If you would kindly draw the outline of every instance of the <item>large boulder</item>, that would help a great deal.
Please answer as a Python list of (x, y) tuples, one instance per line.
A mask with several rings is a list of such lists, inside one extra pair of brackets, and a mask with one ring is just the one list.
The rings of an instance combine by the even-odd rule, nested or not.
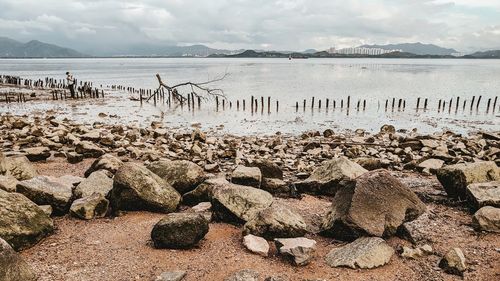
[(16, 187), (17, 191), (39, 205), (51, 205), (56, 213), (62, 214), (68, 210), (71, 203), (72, 195), (72, 185), (63, 182), (57, 178), (46, 176), (38, 176), (28, 180), (19, 182)]
[(108, 172), (103, 170), (99, 170), (94, 172), (81, 182), (77, 186), (74, 190), (74, 194), (75, 198), (79, 198), (86, 197), (90, 196), (95, 193), (101, 194), (105, 197), (107, 197), (113, 187), (113, 180), (108, 177)]
[(275, 244), (278, 251), (281, 254), (292, 258), (294, 263), (299, 266), (307, 265), (314, 257), (316, 250), (316, 241), (303, 237), (298, 238), (281, 238), (275, 239)]
[(262, 176), (262, 178), (270, 178), (283, 179), (283, 172), (277, 164), (269, 160), (263, 159), (258, 159), (248, 164), (251, 167), (256, 167), (260, 169)]
[(494, 181), (492, 182), (471, 184), (467, 186), (467, 198), (469, 202), (470, 202), (474, 209), (479, 209), (485, 206), (491, 206), (500, 208), (500, 181)]
[(70, 208), (70, 214), (76, 217), (81, 219), (88, 220), (96, 218), (101, 218), (105, 216), (107, 212), (109, 204), (109, 201), (105, 198), (103, 194), (97, 193), (93, 193), (92, 195), (75, 200), (72, 204)]
[(19, 181), (14, 177), (10, 175), (5, 175), (7, 176), (1, 175), (0, 176), (0, 189), (1, 189), (8, 192), (15, 192), (16, 190), (16, 186)]
[(34, 162), (37, 161), (43, 161), (47, 159), (47, 158), (51, 156), (51, 152), (49, 148), (45, 147), (30, 147), (32, 148), (27, 148), (23, 150), (29, 160)]
[(0, 237), (8, 242), (14, 249), (19, 250), (31, 247), (53, 231), (54, 228), (52, 220), (47, 214), (34, 203), (20, 193), (10, 193), (0, 190)]
[(249, 186), (259, 188), (261, 184), (262, 178), (261, 170), (259, 168), (255, 167), (248, 167), (240, 165), (239, 164), (233, 172), (232, 171), (231, 179), (231, 183)]
[(147, 168), (162, 178), (173, 187), (181, 194), (184, 194), (193, 190), (201, 183), (206, 179), (206, 176), (203, 169), (196, 164), (192, 162), (184, 160), (168, 161), (170, 160), (161, 160), (152, 163), (147, 166)]
[(326, 255), (325, 260), (328, 265), (332, 267), (349, 267), (354, 269), (358, 268), (369, 269), (381, 266), (388, 263), (394, 253), (394, 249), (387, 244), (382, 238), (374, 237), (362, 237), (349, 244), (333, 249)]
[(167, 248), (176, 249), (189, 248), (197, 244), (209, 231), (209, 223), (202, 214), (192, 213), (172, 213), (167, 215), (155, 225), (151, 233), (151, 237), (156, 248)]
[(447, 193), (450, 197), (466, 199), (466, 187), (471, 184), (476, 183), (480, 183), (492, 181), (500, 181), (500, 168), (492, 161), (487, 162), (465, 163), (447, 166), (438, 170), (437, 173), (437, 177)]
[(273, 203), (270, 207), (258, 212), (256, 216), (250, 219), (244, 226), (243, 235), (250, 234), (263, 237), (269, 240), (276, 238), (291, 238), (304, 236), (307, 232), (307, 225), (302, 216), (282, 205), (281, 204)]
[(217, 177), (215, 178), (211, 178), (206, 180), (195, 188), (195, 189), (189, 192), (184, 194), (182, 199), (183, 203), (191, 206), (203, 202), (211, 201), (213, 192), (216, 188), (220, 188), (231, 184), (225, 178), (221, 177)]
[(353, 183), (356, 178), (367, 172), (367, 170), (360, 166), (360, 165), (345, 158), (335, 158), (324, 163), (319, 167), (313, 171), (309, 178), (303, 181), (296, 183), (296, 187), (299, 192), (312, 194), (335, 195), (336, 192), (343, 187)]
[(217, 188), (212, 191), (212, 207), (214, 212), (214, 216), (217, 220), (235, 223), (244, 223), (251, 219), (260, 211), (270, 206), (273, 202), (273, 198), (271, 194), (263, 190), (247, 186), (243, 186), (234, 184), (228, 184), (220, 188)]
[(36, 170), (28, 159), (24, 156), (16, 155), (18, 156), (6, 157), (5, 161), (7, 169), (6, 175), (11, 175), (17, 179), (21, 181), (30, 179), (38, 175)]
[(0, 238), (0, 280), (5, 281), (37, 281), (37, 275), (33, 270), (15, 250), (4, 240)]
[(344, 240), (353, 240), (361, 236), (376, 236), (380, 237), (393, 235), (402, 223), (416, 219), (419, 216), (426, 210), (425, 206), (415, 194), (415, 193), (397, 179), (389, 174), (386, 170), (376, 170), (367, 173), (357, 178), (356, 182), (339, 190), (333, 200), (332, 209), (325, 218), (322, 225), (322, 233), (328, 236), (332, 236)]
[(500, 233), (500, 208), (497, 208), (489, 206), (485, 206), (480, 209), (474, 214), (473, 219), (473, 223), (479, 230), (491, 232), (495, 232)]
[(165, 212), (172, 212), (176, 210), (181, 198), (178, 192), (164, 180), (143, 166), (132, 163), (126, 163), (119, 168), (115, 175), (114, 179), (113, 188), (110, 194), (110, 200), (113, 210), (143, 210)]
[(85, 177), (89, 177), (93, 172), (100, 170), (105, 170), (109, 172), (110, 174), (114, 175), (119, 168), (123, 165), (123, 162), (118, 158), (110, 154), (104, 154), (94, 161), (91, 166), (87, 169), (85, 173)]

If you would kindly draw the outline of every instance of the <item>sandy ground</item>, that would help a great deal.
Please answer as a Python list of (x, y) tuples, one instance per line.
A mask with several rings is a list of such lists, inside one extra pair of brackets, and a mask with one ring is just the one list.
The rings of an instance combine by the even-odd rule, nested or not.
[[(289, 261), (277, 255), (273, 247), (271, 257), (265, 258), (249, 253), (241, 243), (242, 237), (240, 228), (225, 223), (211, 223), (209, 232), (196, 248), (188, 250), (159, 250), (152, 247), (150, 233), (153, 226), (164, 215), (145, 212), (131, 212), (115, 218), (107, 218), (90, 221), (83, 221), (68, 217), (55, 218), (56, 232), (32, 248), (24, 251), (22, 255), (34, 268), (39, 274), (41, 281), (74, 280), (152, 280), (163, 271), (184, 270), (188, 272), (185, 280), (222, 280), (232, 272), (242, 269), (253, 269), (261, 273), (261, 280), (272, 275), (278, 275), (293, 280), (321, 279), (328, 280), (458, 280), (462, 278), (444, 273), (437, 266), (441, 255), (454, 246), (462, 248), (469, 264), (469, 270), (465, 273), (464, 280), (500, 280), (500, 235), (479, 233), (471, 228), (471, 213), (459, 204), (451, 204), (443, 195), (443, 190), (434, 177), (424, 177), (414, 174), (397, 174), (425, 201), (428, 208), (428, 221), (423, 222), (421, 229), (429, 243), (434, 249), (436, 254), (410, 261), (395, 254), (388, 265), (373, 270), (354, 270), (346, 268), (330, 268), (322, 259), (332, 248), (342, 246), (341, 242), (315, 235), (307, 236), (318, 241), (316, 257), (311, 264), (304, 267), (293, 266)], [(294, 208), (303, 215), (311, 226), (311, 230), (316, 230), (319, 221), (330, 205), (328, 198), (318, 198), (306, 196), (301, 199), (277, 199)], [(67, 164), (63, 159), (35, 164), (41, 174), (57, 176), (66, 174), (83, 175), (84, 170), (92, 163), (91, 159), (75, 165)], [(410, 243), (394, 236), (387, 241), (396, 249)]]

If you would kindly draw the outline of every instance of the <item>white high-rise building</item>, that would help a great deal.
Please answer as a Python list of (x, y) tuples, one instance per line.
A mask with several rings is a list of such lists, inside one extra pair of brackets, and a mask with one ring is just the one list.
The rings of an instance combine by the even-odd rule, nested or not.
[(354, 47), (339, 49), (338, 50), (333, 47), (328, 50), (328, 53), (333, 54), (341, 54), (352, 55), (356, 54), (363, 55), (372, 55), (370, 56), (379, 55), (395, 52), (402, 52), (402, 50), (400, 49), (396, 49), (388, 50), (380, 48), (355, 47)]

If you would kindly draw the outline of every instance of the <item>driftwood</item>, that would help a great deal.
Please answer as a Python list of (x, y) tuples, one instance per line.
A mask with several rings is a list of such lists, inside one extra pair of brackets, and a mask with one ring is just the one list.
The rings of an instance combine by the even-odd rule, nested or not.
[[(154, 93), (146, 100), (148, 101), (157, 93), (163, 88), (176, 100), (182, 103), (188, 99), (187, 95), (192, 95), (198, 98), (205, 99), (212, 97), (220, 97), (226, 100), (226, 97), (223, 90), (219, 88), (211, 88), (209, 85), (213, 83), (221, 81), (227, 77), (229, 73), (225, 73), (223, 76), (207, 81), (198, 83), (190, 82), (185, 82), (170, 86), (164, 83), (162, 79), (159, 74), (156, 74), (159, 84), (159, 86), (155, 93)], [(185, 96), (178, 91), (183, 87), (188, 87), (192, 90)]]

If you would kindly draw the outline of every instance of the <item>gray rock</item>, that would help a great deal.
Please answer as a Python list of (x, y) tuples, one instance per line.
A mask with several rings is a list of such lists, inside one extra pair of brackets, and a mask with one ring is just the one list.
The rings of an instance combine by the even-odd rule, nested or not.
[(316, 249), (316, 241), (309, 239), (301, 237), (302, 238), (279, 238), (274, 240), (279, 253), (283, 255), (291, 257), (296, 265), (301, 266), (309, 264), (314, 257)]
[(181, 281), (186, 275), (187, 274), (186, 271), (174, 271), (170, 272), (165, 272), (161, 273), (161, 275), (156, 278), (155, 281)]
[(359, 158), (354, 159), (354, 163), (355, 162), (365, 169), (370, 171), (373, 170), (384, 168), (386, 168), (390, 166), (390, 161), (386, 159), (375, 158), (361, 157)]
[(276, 178), (263, 178), (261, 186), (261, 190), (262, 189), (276, 196), (286, 197), (290, 196), (291, 190), (290, 186), (287, 183), (280, 179)]
[(46, 147), (30, 147), (32, 148), (27, 148), (23, 150), (29, 160), (33, 162), (38, 161), (43, 161), (50, 157), (51, 156), (50, 149)]
[(172, 212), (176, 210), (181, 198), (179, 193), (164, 180), (143, 166), (132, 163), (126, 163), (121, 166), (116, 173), (114, 179), (113, 188), (110, 194), (110, 200), (113, 210), (143, 210), (165, 212)]
[(75, 198), (79, 198), (91, 196), (92, 194), (97, 193), (101, 194), (105, 197), (107, 197), (113, 187), (113, 180), (108, 177), (108, 172), (104, 170), (99, 170), (91, 174), (79, 184), (77, 186), (74, 191)]
[(251, 234), (264, 237), (269, 240), (276, 238), (291, 238), (304, 236), (307, 232), (307, 225), (302, 216), (282, 205), (281, 204), (273, 203), (270, 207), (258, 212), (255, 217), (249, 220), (244, 226), (243, 234)]
[(183, 160), (173, 161), (164, 160), (160, 160), (152, 163), (147, 166), (147, 168), (165, 180), (181, 194), (184, 194), (193, 190), (207, 178), (205, 174), (203, 169), (196, 164), (192, 162)]
[(15, 192), (16, 190), (16, 186), (19, 181), (14, 177), (10, 175), (5, 176), (1, 175), (0, 176), (0, 189), (1, 189), (8, 192)]
[(322, 233), (343, 240), (353, 240), (359, 237), (368, 235), (380, 237), (394, 235), (401, 224), (405, 222), (413, 220), (425, 212), (426, 207), (414, 193), (404, 184), (384, 170), (375, 170), (364, 174), (356, 179), (356, 183), (345, 187), (337, 192), (333, 200), (332, 209), (325, 218), (322, 225)]
[(244, 269), (234, 273), (225, 278), (224, 277), (224, 281), (258, 281), (259, 279), (259, 273), (253, 270), (248, 269)]
[(495, 207), (500, 208), (500, 181), (492, 181), (494, 182), (479, 183), (471, 184), (467, 186), (467, 199), (471, 204), (475, 210), (479, 209), (485, 206), (491, 206)]
[(31, 179), (39, 174), (28, 159), (24, 156), (15, 156), (11, 157), (7, 157), (5, 161), (7, 169), (6, 175), (11, 175), (20, 181), (25, 180)]
[(249, 164), (250, 167), (255, 167), (259, 168), (261, 172), (262, 178), (270, 178), (279, 179), (283, 180), (283, 172), (277, 164), (269, 160), (263, 159), (258, 159)]
[(437, 177), (447, 193), (450, 197), (466, 199), (466, 187), (471, 184), (493, 181), (500, 181), (500, 170), (494, 162), (490, 161), (491, 162), (482, 162), (458, 164), (447, 166), (438, 170), (437, 173)]
[(96, 158), (101, 156), (106, 153), (105, 152), (105, 151), (95, 144), (89, 141), (81, 141), (76, 145), (75, 149), (76, 153), (84, 155), (84, 157), (89, 157)]
[(155, 225), (151, 233), (151, 237), (156, 248), (163, 248), (180, 249), (193, 247), (195, 245), (209, 232), (209, 223), (202, 215), (194, 213), (172, 213), (167, 215)]
[(247, 167), (240, 165), (236, 167), (236, 168), (232, 173), (231, 178), (231, 182), (235, 184), (250, 186), (258, 188), (260, 187), (262, 179), (262, 175), (260, 169), (256, 167)]
[(5, 281), (37, 281), (37, 276), (31, 266), (27, 264), (21, 256), (4, 240), (0, 237), (0, 280)]
[(267, 241), (264, 238), (260, 237), (250, 234), (243, 236), (243, 243), (244, 245), (250, 252), (255, 253), (262, 256), (267, 257), (269, 252), (269, 245)]
[(299, 192), (314, 194), (334, 195), (337, 191), (345, 186), (353, 183), (355, 178), (367, 172), (367, 170), (346, 158), (335, 158), (324, 163), (318, 168), (313, 171), (309, 178), (303, 181), (296, 183), (296, 187)]
[(119, 168), (123, 165), (123, 162), (118, 158), (110, 154), (105, 154), (100, 157), (94, 161), (89, 169), (87, 169), (85, 173), (85, 177), (89, 177), (93, 172), (100, 170), (105, 170), (110, 172), (110, 174), (114, 175)]
[(390, 260), (394, 252), (393, 248), (388, 245), (383, 239), (376, 237), (361, 237), (353, 242), (338, 248), (333, 249), (326, 255), (325, 260), (328, 265), (332, 267), (349, 267), (354, 269), (358, 268), (369, 269), (381, 266), (387, 264)]
[(252, 187), (233, 184), (228, 184), (220, 188), (215, 188), (212, 192), (212, 196), (211, 200), (215, 218), (218, 220), (233, 223), (243, 223), (251, 219), (260, 211), (270, 206), (273, 201), (272, 195), (265, 191)]
[(84, 157), (84, 155), (76, 153), (77, 152), (69, 152), (65, 154), (67, 155), (66, 156), (68, 163), (73, 164), (75, 164), (83, 161)]
[(17, 191), (39, 205), (51, 205), (57, 214), (62, 214), (68, 211), (71, 202), (72, 194), (72, 186), (64, 183), (57, 178), (46, 176), (38, 176), (28, 180), (22, 181), (17, 184)]
[(479, 230), (491, 232), (495, 232), (500, 233), (500, 208), (497, 208), (489, 206), (485, 206), (480, 209), (474, 214), (473, 219), (473, 223)]
[(0, 190), (0, 237), (7, 241), (15, 250), (20, 250), (28, 248), (34, 245), (43, 238), (52, 232), (54, 228), (52, 220), (49, 216), (40, 209), (37, 205), (21, 194), (17, 193), (10, 193)]
[(447, 252), (447, 254), (440, 260), (439, 265), (439, 267), (443, 269), (446, 273), (448, 273), (456, 275), (463, 276), (463, 273), (467, 268), (465, 256), (460, 248), (454, 248)]
[(72, 204), (70, 208), (70, 214), (76, 217), (81, 219), (88, 220), (96, 218), (101, 218), (105, 216), (107, 212), (109, 205), (109, 201), (102, 194), (98, 193), (91, 194), (92, 195), (75, 200)]

